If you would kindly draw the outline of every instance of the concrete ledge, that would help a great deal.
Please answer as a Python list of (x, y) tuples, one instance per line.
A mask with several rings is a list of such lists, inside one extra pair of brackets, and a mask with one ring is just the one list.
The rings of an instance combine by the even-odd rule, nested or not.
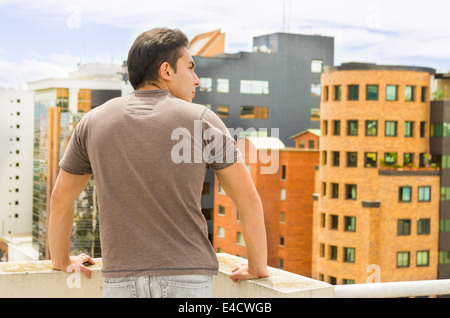
[[(103, 291), (103, 279), (101, 271), (102, 259), (95, 259), (96, 264), (91, 266), (92, 270), (91, 279), (87, 279), (83, 273), (67, 273), (53, 270), (50, 261), (8, 262), (0, 263), (0, 298), (101, 298)], [(274, 268), (269, 268), (269, 278), (246, 281), (239, 281), (235, 283), (228, 277), (235, 266), (245, 261), (244, 259), (224, 253), (218, 253), (218, 257), (220, 265), (219, 275), (214, 276), (214, 298), (263, 298), (334, 297), (334, 289), (332, 285)]]

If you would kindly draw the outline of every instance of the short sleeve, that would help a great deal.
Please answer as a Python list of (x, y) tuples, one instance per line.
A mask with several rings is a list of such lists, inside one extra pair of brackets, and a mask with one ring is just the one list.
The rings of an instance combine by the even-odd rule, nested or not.
[(216, 170), (223, 169), (235, 163), (241, 155), (241, 153), (237, 145), (235, 140), (223, 122), (215, 113), (208, 109), (207, 108), (202, 117), (203, 141), (203, 156), (209, 168)]
[(88, 156), (86, 143), (88, 138), (88, 115), (85, 115), (79, 123), (77, 124), (62, 158), (59, 164), (60, 168), (68, 173), (77, 175), (81, 175), (92, 174), (92, 169), (90, 161)]

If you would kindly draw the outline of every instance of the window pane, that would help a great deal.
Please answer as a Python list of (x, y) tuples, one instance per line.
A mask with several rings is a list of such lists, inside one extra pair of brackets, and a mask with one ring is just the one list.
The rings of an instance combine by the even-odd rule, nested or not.
[(217, 79), (217, 92), (224, 93), (228, 93), (229, 91), (229, 80), (227, 79)]
[(417, 263), (416, 261), (417, 266), (428, 266), (429, 264), (429, 251), (417, 251)]
[(418, 200), (421, 201), (430, 201), (430, 187), (428, 186), (421, 186), (419, 187), (418, 196), (419, 196)]
[(341, 87), (339, 84), (338, 86), (334, 86), (334, 100), (341, 100)]
[(413, 122), (409, 121), (406, 121), (404, 125), (404, 136), (407, 137), (412, 137), (413, 135)]
[(347, 155), (347, 167), (357, 167), (357, 152), (348, 152)]
[(377, 153), (373, 152), (369, 152), (371, 153), (365, 153), (365, 167), (370, 168), (378, 167), (377, 166)]
[(201, 79), (200, 77), (200, 86), (199, 90), (202, 92), (211, 92), (212, 90), (212, 78), (206, 78), (202, 77)]
[(359, 85), (349, 85), (348, 88), (348, 100), (358, 100), (359, 98)]
[(323, 61), (321, 60), (312, 60), (311, 65), (311, 72), (316, 73), (321, 73), (322, 71), (323, 65)]
[(321, 94), (321, 85), (319, 84), (311, 84), (311, 96), (320, 96)]
[(259, 119), (267, 119), (268, 117), (268, 107), (266, 106), (241, 106), (240, 109), (240, 118)]
[(410, 202), (411, 200), (411, 187), (400, 187), (399, 190), (399, 200), (402, 202)]
[(395, 85), (387, 85), (386, 88), (386, 100), (389, 101), (396, 101), (397, 99), (397, 86)]
[(252, 94), (265, 95), (269, 94), (269, 82), (267, 81), (251, 80), (241, 80), (240, 83), (240, 92), (243, 94)]
[(357, 136), (358, 134), (358, 121), (356, 120), (351, 120), (347, 121), (347, 134), (350, 136)]
[(415, 86), (406, 86), (405, 89), (405, 100), (408, 101), (414, 101)]
[(408, 219), (399, 219), (398, 222), (398, 235), (410, 235), (411, 221)]
[(218, 105), (217, 108), (217, 113), (218, 117), (224, 118), (228, 118), (229, 116), (229, 106), (227, 105)]
[(409, 267), (409, 252), (398, 252), (397, 255), (397, 267)]
[(417, 234), (430, 234), (430, 219), (428, 218), (424, 219), (419, 219), (417, 223)]
[(385, 124), (385, 136), (396, 136), (397, 134), (397, 122), (395, 121), (386, 121)]
[(378, 85), (367, 85), (366, 99), (369, 100), (378, 100)]
[(377, 136), (377, 121), (375, 120), (367, 120), (366, 123), (366, 136)]

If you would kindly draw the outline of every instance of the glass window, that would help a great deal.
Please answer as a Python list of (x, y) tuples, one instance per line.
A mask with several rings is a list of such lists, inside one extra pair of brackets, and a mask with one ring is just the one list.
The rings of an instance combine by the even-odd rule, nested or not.
[(439, 251), (439, 264), (441, 265), (446, 264), (450, 264), (450, 251)]
[(386, 100), (389, 101), (396, 101), (397, 99), (397, 94), (398, 86), (396, 85), (387, 85), (386, 88)]
[(349, 85), (348, 88), (348, 100), (358, 100), (359, 98), (359, 85)]
[(366, 88), (366, 100), (378, 100), (378, 85), (367, 85)]
[(225, 215), (225, 206), (221, 205), (219, 205), (219, 209), (218, 214), (221, 215)]
[(330, 215), (330, 229), (335, 230), (339, 229), (338, 228), (338, 216), (336, 215)]
[(401, 186), (403, 187), (399, 187), (399, 201), (402, 202), (411, 202), (411, 187), (409, 186)]
[(327, 86), (325, 86), (324, 89), (323, 101), (328, 101), (329, 95), (329, 87)]
[(220, 227), (219, 225), (218, 230), (218, 232), (217, 236), (221, 238), (224, 238), (225, 236), (225, 229), (224, 227)]
[(357, 136), (358, 134), (358, 120), (350, 120), (348, 121), (347, 122), (347, 135), (350, 136)]
[(222, 93), (229, 93), (229, 80), (227, 79), (219, 79), (221, 78), (217, 79), (217, 92)]
[(357, 152), (347, 152), (347, 167), (357, 167)]
[(415, 86), (406, 86), (405, 89), (405, 101), (413, 101), (415, 100), (414, 95), (415, 97)]
[(367, 168), (376, 168), (377, 166), (377, 153), (375, 152), (366, 152), (365, 155), (364, 166)]
[(450, 187), (441, 187), (440, 200), (443, 201), (449, 201), (450, 199)]
[(347, 262), (354, 263), (355, 261), (355, 248), (352, 248), (344, 247), (344, 260), (342, 261)]
[(330, 255), (330, 260), (337, 260), (337, 246), (330, 245), (329, 247)]
[(245, 245), (245, 243), (243, 235), (241, 232), (237, 232), (236, 235), (236, 241), (238, 245), (246, 246)]
[(280, 212), (279, 217), (279, 223), (284, 224), (285, 222), (285, 212)]
[(285, 200), (286, 198), (286, 189), (281, 189), (280, 192), (280, 200)]
[(200, 79), (200, 84), (199, 91), (202, 92), (211, 92), (212, 90), (212, 78), (208, 78), (202, 77)]
[(311, 96), (321, 96), (321, 85), (319, 84), (311, 84)]
[(430, 201), (430, 197), (431, 187), (429, 186), (419, 186), (418, 191), (418, 198), (419, 202), (428, 202)]
[(411, 220), (409, 219), (399, 219), (398, 222), (398, 235), (410, 235), (411, 233)]
[(395, 121), (386, 121), (385, 124), (385, 136), (397, 136), (397, 122)]
[(257, 119), (268, 119), (268, 106), (241, 106), (240, 109), (240, 118)]
[(342, 93), (341, 85), (338, 85), (334, 86), (334, 100), (340, 101), (341, 99), (341, 91)]
[(439, 231), (442, 232), (450, 232), (450, 219), (440, 219), (439, 227)]
[(403, 160), (403, 162), (404, 166), (411, 165), (413, 162), (414, 154), (412, 153), (404, 153)]
[(346, 199), (351, 200), (356, 200), (357, 196), (357, 186), (354, 184), (346, 184)]
[(340, 120), (333, 120), (333, 135), (338, 136), (340, 135), (340, 128), (341, 130), (340, 125), (341, 127), (340, 123)]
[(218, 105), (217, 108), (217, 113), (218, 117), (224, 118), (228, 118), (229, 116), (229, 106), (227, 105)]
[(283, 247), (284, 246), (285, 242), (284, 236), (279, 236), (279, 246)]
[(411, 252), (397, 252), (397, 267), (409, 267), (410, 253)]
[(251, 80), (241, 80), (240, 83), (240, 93), (245, 94), (250, 94), (265, 95), (269, 94), (269, 82), (267, 81)]
[(323, 61), (321, 60), (312, 60), (311, 65), (311, 72), (316, 73), (321, 73), (323, 68)]
[(421, 218), (423, 219), (418, 219), (417, 224), (417, 233), (418, 235), (425, 234), (430, 234), (430, 219), (428, 218)]
[(416, 265), (419, 266), (428, 266), (429, 264), (429, 251), (427, 250), (423, 250), (425, 251), (417, 251), (416, 258)]
[(356, 217), (346, 216), (344, 218), (344, 231), (348, 231), (355, 232), (356, 230)]
[(407, 137), (413, 137), (413, 124), (415, 124), (411, 121), (405, 121), (404, 128), (404, 136)]
[(366, 120), (365, 124), (366, 124), (365, 130), (366, 136), (377, 136), (377, 129), (378, 121), (376, 120)]
[(331, 197), (334, 198), (339, 198), (339, 184), (337, 183), (331, 183), (331, 190), (332, 192)]
[(421, 87), (421, 102), (425, 102), (427, 97), (427, 87)]
[(336, 151), (333, 151), (332, 154), (332, 165), (336, 167), (339, 166), (340, 162), (340, 153)]

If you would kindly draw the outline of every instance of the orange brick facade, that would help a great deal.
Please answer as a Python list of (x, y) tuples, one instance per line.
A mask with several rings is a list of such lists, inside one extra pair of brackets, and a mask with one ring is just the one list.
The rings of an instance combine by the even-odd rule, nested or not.
[[(365, 283), (371, 272), (371, 266), (377, 266), (380, 281), (398, 281), (432, 279), (437, 279), (439, 207), (439, 172), (424, 168), (429, 157), (430, 72), (413, 69), (385, 69), (379, 67), (375, 69), (348, 70), (335, 69), (322, 74), (321, 84), (323, 89), (321, 112), (320, 164), (316, 182), (317, 200), (314, 204), (312, 277), (336, 284), (355, 283)], [(378, 86), (377, 99), (367, 100), (367, 85)], [(387, 85), (396, 88), (396, 100), (386, 101)], [(336, 87), (340, 87), (340, 99), (336, 93)], [(412, 99), (406, 92), (407, 88), (413, 95)], [(351, 85), (355, 91), (350, 94)], [(373, 159), (368, 161), (367, 154)]]
[[(314, 184), (315, 172), (314, 168), (319, 162), (319, 150), (303, 150), (292, 148), (279, 149), (277, 156), (276, 151), (256, 150), (247, 139), (242, 139), (237, 142), (239, 147), (244, 154), (253, 180), (263, 204), (268, 244), (268, 265), (306, 276), (311, 276), (312, 222)], [(231, 200), (226, 194), (220, 193), (218, 181), (216, 178), (215, 187), (214, 220), (214, 231), (213, 244), (216, 251), (221, 251), (231, 254), (246, 257), (246, 249), (238, 239), (238, 234), (241, 230), (236, 209)], [(264, 173), (262, 168), (270, 165), (270, 158), (278, 161), (275, 173)], [(252, 151), (258, 154), (256, 160), (250, 158)], [(318, 141), (319, 136), (309, 138)]]

